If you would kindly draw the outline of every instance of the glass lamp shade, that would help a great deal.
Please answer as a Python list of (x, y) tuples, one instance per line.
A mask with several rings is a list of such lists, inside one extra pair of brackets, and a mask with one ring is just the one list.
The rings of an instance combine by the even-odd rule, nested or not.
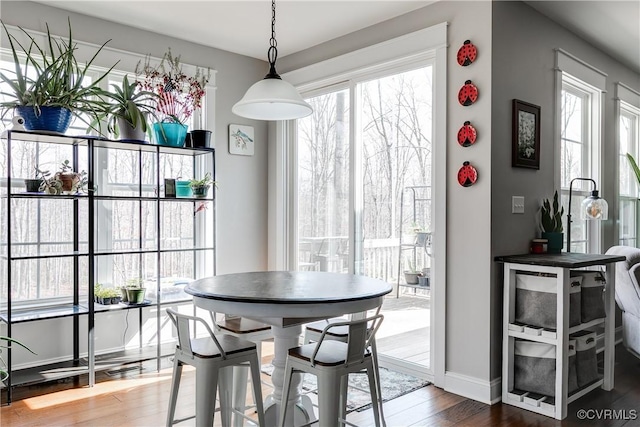
[(247, 91), (243, 98), (233, 106), (232, 111), (235, 114), (242, 117), (259, 120), (288, 120), (306, 117), (312, 113), (312, 107), (306, 102), (302, 98), (296, 89), (290, 84), (280, 79), (272, 78), (266, 78), (252, 85)]
[(608, 204), (605, 200), (601, 198), (596, 195), (593, 195), (584, 199), (581, 205), (581, 219), (585, 219), (608, 220)]

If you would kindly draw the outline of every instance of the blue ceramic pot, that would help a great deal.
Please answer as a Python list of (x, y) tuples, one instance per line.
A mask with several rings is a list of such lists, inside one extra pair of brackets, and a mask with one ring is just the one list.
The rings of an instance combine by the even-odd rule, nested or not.
[(179, 123), (162, 123), (153, 123), (154, 132), (157, 144), (162, 145), (176, 147), (184, 147), (185, 138), (187, 133), (187, 126)]
[(16, 108), (16, 113), (25, 119), (24, 125), (26, 130), (35, 131), (42, 131), (62, 133), (66, 132), (71, 122), (72, 116), (71, 110), (61, 107), (50, 107), (44, 106), (40, 107), (40, 112), (39, 116), (33, 106), (21, 106)]

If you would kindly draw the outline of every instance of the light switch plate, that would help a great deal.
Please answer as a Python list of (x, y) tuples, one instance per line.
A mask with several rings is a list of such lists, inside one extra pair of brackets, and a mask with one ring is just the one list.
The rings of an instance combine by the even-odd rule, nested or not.
[(524, 214), (524, 197), (522, 196), (512, 196), (512, 213), (515, 214)]

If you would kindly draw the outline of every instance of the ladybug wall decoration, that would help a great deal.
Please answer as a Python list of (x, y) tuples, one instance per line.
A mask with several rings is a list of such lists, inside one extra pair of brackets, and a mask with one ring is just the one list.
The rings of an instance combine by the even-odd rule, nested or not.
[(458, 177), (458, 182), (461, 186), (465, 187), (469, 187), (473, 185), (477, 182), (478, 177), (478, 173), (475, 167), (472, 166), (469, 161), (465, 161), (460, 169), (459, 168), (457, 179)]
[(470, 40), (465, 40), (463, 44), (460, 48), (457, 53), (457, 60), (460, 66), (467, 66), (474, 62), (477, 57), (477, 50), (476, 46), (471, 43)]
[(457, 140), (460, 145), (464, 147), (468, 147), (472, 145), (476, 142), (477, 138), (477, 132), (474, 126), (471, 125), (470, 121), (465, 121), (463, 126), (459, 130), (457, 136)]
[(458, 100), (461, 105), (466, 106), (471, 105), (477, 101), (479, 95), (478, 88), (473, 84), (471, 80), (467, 80), (464, 85), (460, 89), (458, 95)]

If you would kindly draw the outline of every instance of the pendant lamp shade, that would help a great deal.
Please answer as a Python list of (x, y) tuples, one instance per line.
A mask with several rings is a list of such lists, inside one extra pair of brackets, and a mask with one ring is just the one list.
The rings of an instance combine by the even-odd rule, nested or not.
[(287, 120), (305, 117), (312, 113), (312, 107), (306, 102), (302, 98), (296, 89), (290, 84), (278, 78), (266, 78), (252, 85), (247, 91), (243, 98), (233, 106), (232, 111), (235, 114), (246, 118), (260, 120)]
[(252, 85), (247, 91), (243, 98), (232, 107), (232, 112), (239, 116), (251, 119), (262, 120), (288, 120), (306, 117), (312, 113), (312, 107), (304, 101), (296, 89), (290, 84), (282, 80), (278, 74), (275, 66), (277, 58), (277, 42), (275, 38), (275, 0), (272, 0), (272, 14), (270, 46), (267, 55), (270, 68), (264, 79)]

